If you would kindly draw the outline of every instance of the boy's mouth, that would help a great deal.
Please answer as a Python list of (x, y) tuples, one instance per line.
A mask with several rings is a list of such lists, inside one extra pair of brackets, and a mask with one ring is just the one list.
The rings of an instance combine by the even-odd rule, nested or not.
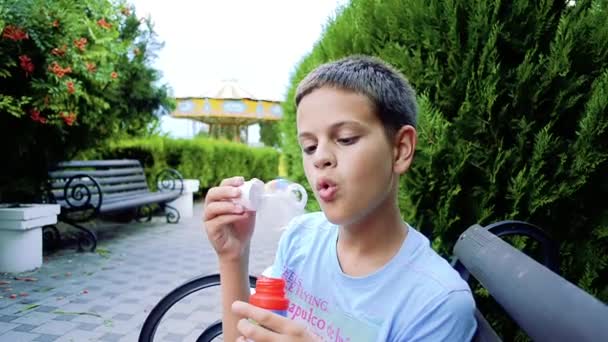
[(337, 191), (337, 187), (335, 183), (330, 180), (326, 179), (321, 179), (317, 181), (316, 189), (318, 194), (321, 200), (325, 202), (329, 202), (335, 199)]

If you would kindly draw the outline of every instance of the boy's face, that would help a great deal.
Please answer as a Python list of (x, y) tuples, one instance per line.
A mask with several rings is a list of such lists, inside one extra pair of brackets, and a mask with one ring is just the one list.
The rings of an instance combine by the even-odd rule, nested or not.
[(300, 102), (297, 112), (297, 126), (299, 143), (302, 149), (303, 163), (306, 176), (322, 209), (331, 223), (342, 225), (354, 223), (394, 197), (395, 183), (398, 179), (394, 165), (396, 149), (385, 133), (383, 125), (377, 116), (370, 100), (365, 96), (350, 91), (327, 87), (322, 87), (305, 96)]

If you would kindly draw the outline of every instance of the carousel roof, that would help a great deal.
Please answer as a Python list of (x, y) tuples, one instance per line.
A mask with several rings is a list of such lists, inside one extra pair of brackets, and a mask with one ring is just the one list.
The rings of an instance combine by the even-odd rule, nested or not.
[(209, 98), (226, 99), (249, 99), (256, 100), (257, 98), (250, 92), (246, 90), (239, 85), (236, 80), (224, 80), (207, 91), (203, 93), (203, 97)]
[(280, 102), (257, 98), (250, 92), (242, 88), (236, 80), (225, 80), (220, 82), (209, 90), (203, 92), (200, 97), (184, 97), (176, 98), (177, 106), (176, 110), (170, 114), (172, 117), (181, 118), (186, 118), (211, 124), (244, 125), (248, 125), (263, 121), (276, 121), (281, 119), (283, 114)]

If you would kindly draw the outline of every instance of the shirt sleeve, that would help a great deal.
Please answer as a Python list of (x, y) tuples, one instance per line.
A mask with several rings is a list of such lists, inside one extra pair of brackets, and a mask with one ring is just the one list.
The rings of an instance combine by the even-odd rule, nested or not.
[(441, 297), (436, 301), (419, 317), (408, 327), (402, 332), (404, 332), (397, 341), (471, 341), (477, 329), (477, 323), (474, 315), (475, 311), (475, 303), (470, 292), (462, 290), (448, 293), (447, 295)]

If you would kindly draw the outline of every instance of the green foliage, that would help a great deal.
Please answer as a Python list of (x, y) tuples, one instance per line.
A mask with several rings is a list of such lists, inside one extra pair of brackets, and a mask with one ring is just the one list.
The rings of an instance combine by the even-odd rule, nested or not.
[(218, 185), (222, 179), (240, 175), (247, 179), (256, 177), (266, 182), (278, 176), (279, 154), (274, 148), (253, 148), (243, 144), (206, 138), (182, 139), (174, 139), (155, 136), (157, 137), (124, 139), (111, 143), (107, 146), (88, 153), (87, 158), (92, 159), (126, 158), (140, 160), (145, 168), (151, 188), (155, 188), (154, 177), (162, 169), (168, 167), (178, 170), (184, 178), (199, 180), (201, 191)]
[(261, 122), (260, 125), (260, 140), (265, 146), (274, 147), (278, 147), (280, 142), (280, 137), (279, 124), (276, 122)]
[[(501, 1), (353, 0), (327, 26), (323, 35), (309, 55), (305, 57), (295, 71), (284, 107), (285, 117), (282, 127), (285, 137), (283, 143), (290, 174), (296, 181), (305, 182), (296, 137), (294, 94), (296, 85), (310, 70), (322, 63), (356, 53), (375, 55), (394, 65), (408, 77), (420, 95), (419, 142), (412, 170), (403, 178), (400, 202), (404, 217), (433, 239), (433, 246), (444, 255), (449, 255), (458, 235), (473, 223), (487, 224), (503, 219), (521, 219), (540, 225), (561, 245), (561, 271), (566, 278), (607, 303), (608, 297), (608, 210), (602, 204), (608, 193), (608, 0), (578, 0), (574, 6), (567, 6), (565, 1)], [(511, 323), (498, 318), (498, 311), (492, 311), (489, 318), (506, 340), (521, 339)], [(486, 310), (490, 301), (478, 297), (478, 304)], [(524, 240), (517, 240), (518, 247), (531, 248)]]
[(0, 0), (0, 145), (3, 149), (3, 166), (0, 172), (0, 201), (30, 201), (35, 199), (48, 166), (60, 160), (70, 158), (79, 151), (102, 143), (107, 139), (145, 134), (153, 128), (157, 118), (156, 110), (172, 108), (173, 104), (168, 97), (166, 86), (156, 84), (161, 77), (149, 64), (159, 46), (149, 20), (140, 20), (124, 1), (90, 0), (76, 2), (68, 0)]
[(209, 132), (205, 133), (199, 134), (199, 136), (204, 136), (206, 135), (213, 138), (218, 139), (230, 141), (246, 141), (247, 126), (230, 125), (218, 124), (210, 125)]

